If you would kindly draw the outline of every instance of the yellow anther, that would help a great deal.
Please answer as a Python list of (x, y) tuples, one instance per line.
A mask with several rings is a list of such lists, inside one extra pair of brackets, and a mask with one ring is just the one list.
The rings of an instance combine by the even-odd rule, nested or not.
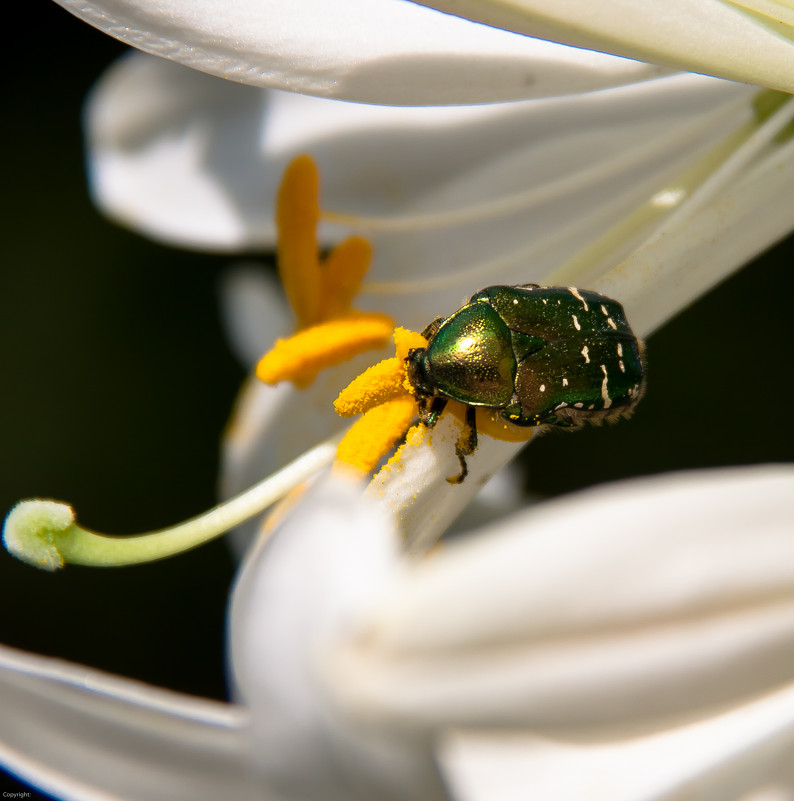
[(394, 357), (382, 361), (369, 368), (350, 383), (340, 394), (334, 403), (337, 414), (344, 417), (354, 416), (395, 398), (406, 394), (404, 387), (405, 373), (402, 361)]
[(398, 396), (413, 394), (407, 379), (404, 363), (410, 349), (425, 347), (428, 343), (422, 335), (401, 327), (394, 330), (394, 338), (396, 349), (396, 357), (384, 360), (369, 368), (350, 383), (340, 394), (334, 404), (337, 412), (340, 416), (351, 416), (365, 412), (373, 407), (386, 402)]
[(347, 316), (316, 325), (301, 331), (289, 338), (277, 340), (274, 346), (258, 363), (256, 371), (258, 378), (271, 385), (285, 379), (302, 383), (322, 369), (345, 361), (365, 350), (384, 347), (388, 341), (392, 332), (393, 321), (387, 315), (352, 312)]
[(320, 265), (316, 231), (320, 216), (319, 201), (319, 176), (317, 168), (310, 156), (302, 155), (293, 160), (286, 169), (279, 189), (276, 208), (277, 254), (279, 273), (289, 302), (296, 315), (298, 328), (304, 328), (317, 322), (321, 293)]
[(351, 428), (338, 447), (336, 460), (365, 474), (371, 472), (407, 431), (416, 414), (416, 404), (412, 397), (403, 395), (373, 408), (366, 412)]
[(339, 244), (331, 251), (322, 266), (320, 305), (318, 311), (318, 322), (331, 319), (347, 314), (350, 310), (354, 298), (358, 292), (371, 260), (372, 250), (370, 243), (361, 237), (350, 237)]
[(281, 340), (258, 362), (257, 377), (269, 384), (288, 379), (301, 388), (310, 384), (320, 370), (343, 362), (367, 350), (383, 347), (387, 343), (394, 321), (384, 315), (354, 311), (351, 307), (371, 260), (371, 245), (362, 237), (350, 237), (335, 247), (322, 263), (319, 256), (316, 228), (320, 218), (319, 199), (319, 172), (310, 156), (299, 156), (287, 167), (278, 194), (276, 216), (278, 239), (278, 263), (280, 276), (297, 321), (297, 333), (288, 339)]
[(355, 423), (338, 447), (337, 460), (366, 473), (371, 471), (406, 432), (417, 413), (417, 405), (407, 381), (405, 362), (409, 349), (427, 346), (427, 341), (419, 334), (403, 328), (394, 330), (396, 356), (382, 361), (366, 370), (342, 391), (335, 402), (335, 409), (340, 416), (350, 416), (363, 413), (362, 418)]

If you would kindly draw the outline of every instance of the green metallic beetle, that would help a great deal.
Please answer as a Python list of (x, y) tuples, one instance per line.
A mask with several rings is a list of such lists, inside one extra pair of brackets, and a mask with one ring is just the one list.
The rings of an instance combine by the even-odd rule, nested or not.
[(644, 392), (643, 348), (627, 323), (622, 304), (598, 293), (569, 287), (545, 287), (531, 284), (516, 286), (490, 286), (473, 295), (468, 303), (448, 318), (438, 318), (423, 331), (428, 347), (410, 350), (406, 362), (407, 375), (417, 397), (421, 422), (432, 429), (450, 398), (467, 405), (464, 430), (455, 447), (462, 473), (447, 480), (451, 483), (461, 483), (468, 473), (465, 457), (477, 449), (476, 406), (497, 410), (500, 417), (518, 426), (530, 427), (544, 425), (571, 428), (590, 422), (612, 421), (630, 414)]

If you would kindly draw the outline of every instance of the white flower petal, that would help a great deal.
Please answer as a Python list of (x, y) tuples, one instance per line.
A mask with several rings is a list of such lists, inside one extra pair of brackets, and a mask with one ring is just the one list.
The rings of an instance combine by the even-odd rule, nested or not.
[(89, 179), (95, 202), (114, 218), (153, 238), (175, 244), (190, 243), (191, 247), (242, 249), (250, 239), (273, 240), (272, 209), (279, 173), (264, 174), (252, 166), (256, 164), (265, 95), (254, 89), (215, 79), (163, 60), (135, 53), (113, 64), (88, 98), (86, 110)]
[(792, 797), (791, 755), (794, 748), (794, 687), (789, 686), (762, 699), (701, 722), (655, 735), (608, 743), (565, 743), (543, 739), (529, 733), (457, 731), (443, 737), (439, 758), (457, 801), (548, 801), (589, 801), (595, 797), (614, 801), (675, 801), (682, 798), (717, 801), (784, 801)]
[(555, 0), (554, 4), (541, 0), (415, 0), (424, 5), (501, 28), (572, 45), (649, 61), (671, 67), (764, 86), (788, 92), (794, 91), (794, 13), (790, 3), (765, 0), (667, 0), (662, 4), (653, 0), (606, 0), (596, 3), (583, 3), (576, 0)]
[(315, 674), (326, 644), (347, 633), (400, 564), (397, 539), (385, 510), (361, 497), (360, 484), (326, 475), (313, 485), (267, 541), (258, 543), (247, 559), (232, 598), (231, 625), (232, 658), (237, 682), (253, 717), (253, 764), (285, 797), (319, 801), (414, 798), (446, 799), (433, 761), (429, 739), (393, 733), (368, 734), (348, 727), (345, 720), (328, 714)]
[[(695, 76), (676, 76), (639, 87), (627, 87), (584, 98), (514, 104), (490, 121), (487, 142), (467, 167), (443, 175), (434, 190), (409, 201), (403, 212), (417, 219), (447, 212), (460, 218), (458, 224), (411, 231), (377, 232), (376, 255), (372, 277), (365, 286), (361, 302), (368, 302), (367, 291), (396, 294), (406, 308), (400, 320), (420, 329), (427, 322), (413, 319), (414, 300), (433, 301), (434, 315), (451, 313), (476, 289), (490, 284), (540, 282), (678, 176), (690, 164), (721, 141), (728, 133), (754, 117), (749, 88)], [(642, 242), (623, 236), (624, 251), (612, 255), (611, 267)], [(468, 213), (471, 206), (480, 212), (473, 219)], [(578, 284), (594, 288), (592, 279)], [(514, 139), (516, 130), (524, 133), (520, 141)], [(513, 208), (507, 207), (506, 199), (516, 201)], [(611, 296), (624, 297), (616, 288)], [(490, 213), (490, 203), (500, 212)]]
[[(527, 134), (544, 112), (530, 103), (469, 107), (401, 108), (345, 103), (274, 91), (263, 92), (211, 78), (163, 60), (137, 54), (113, 65), (96, 87), (87, 106), (89, 169), (94, 200), (111, 216), (155, 238), (171, 243), (211, 249), (237, 249), (273, 246), (273, 199), (286, 164), (299, 153), (312, 152), (322, 172), (324, 204), (334, 210), (354, 214), (390, 214), (419, 200), (433, 188), (497, 154), (527, 147)], [(705, 109), (730, 97), (734, 91), (729, 87), (685, 90), (677, 105), (693, 103), (692, 93), (699, 93)], [(340, 236), (325, 230), (326, 242)], [(600, 124), (605, 124), (607, 109), (603, 107)], [(672, 120), (677, 110), (668, 108)], [(457, 202), (467, 202), (470, 192)]]
[[(422, 326), (436, 314), (455, 309), (464, 296), (489, 283), (537, 280), (623, 215), (702, 148), (751, 112), (729, 105), (753, 94), (747, 87), (691, 76), (682, 76), (586, 97), (474, 107), (409, 109), (349, 104), (276, 92), (262, 93), (221, 82), (161, 60), (140, 56), (117, 63), (98, 86), (89, 105), (89, 159), (95, 200), (112, 216), (161, 240), (194, 247), (232, 249), (273, 246), (273, 198), (284, 167), (297, 153), (312, 152), (322, 172), (322, 206), (336, 212), (368, 216), (410, 215), (420, 219), (441, 213), (449, 215), (514, 198), (512, 211), (489, 210), (478, 223), (464, 217), (455, 225), (420, 230), (362, 231), (376, 238), (376, 257), (370, 280), (380, 285), (376, 302), (423, 312), (407, 325)], [(438, 280), (450, 286), (445, 309), (426, 280), (428, 264)], [(391, 298), (388, 282), (397, 277), (413, 299)], [(324, 229), (325, 242), (340, 238), (340, 229)], [(423, 278), (413, 290), (408, 281)]]
[(161, 56), (201, 71), (243, 83), (360, 102), (408, 105), (490, 102), (584, 91), (655, 77), (663, 72), (660, 68), (607, 55), (557, 45), (474, 24), (419, 6), (394, 0), (352, 0), (330, 3), (320, 0), (239, 0), (233, 3), (204, 0), (57, 0), (64, 8), (103, 31), (150, 54)]
[(253, 801), (269, 797), (243, 761), (245, 712), (242, 708), (173, 693), (83, 667), (0, 647), (0, 763), (23, 779), (67, 801), (158, 801), (215, 801), (226, 796)]
[(480, 489), (516, 455), (521, 445), (502, 442), (481, 434), (476, 452), (467, 459), (468, 475), (463, 483), (451, 484), (446, 480), (459, 474), (461, 468), (455, 452), (455, 444), (461, 433), (461, 423), (451, 414), (443, 415), (432, 431), (418, 427), (408, 433), (407, 442), (400, 452), (400, 459), (394, 464), (387, 464), (371, 481), (367, 491), (369, 498), (379, 499), (389, 508), (393, 510), (409, 553), (420, 556), (434, 545), (443, 532), (451, 525)]
[(366, 627), (329, 664), (330, 680), (344, 707), (368, 718), (409, 721), (415, 726), (523, 726), (530, 729), (610, 735), (622, 727), (654, 729), (791, 681), (794, 650), (794, 538), (790, 535), (794, 467), (772, 466), (744, 470), (683, 474), (619, 484), (550, 503), (470, 540), (449, 545), (442, 553), (423, 562), (384, 599)]
[(634, 253), (615, 270), (594, 280), (593, 285), (598, 291), (621, 298), (638, 335), (646, 337), (690, 303), (789, 233), (794, 225), (792, 206), (794, 202), (794, 139), (762, 157), (704, 207), (678, 219), (659, 236), (655, 236)]

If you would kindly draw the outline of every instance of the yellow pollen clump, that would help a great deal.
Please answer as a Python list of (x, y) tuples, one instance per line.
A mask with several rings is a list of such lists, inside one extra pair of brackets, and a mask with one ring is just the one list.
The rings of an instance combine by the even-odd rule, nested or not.
[(340, 394), (334, 404), (339, 416), (351, 416), (362, 413), (362, 418), (353, 425), (337, 449), (337, 460), (364, 472), (370, 472), (406, 432), (417, 413), (417, 405), (407, 382), (405, 359), (410, 349), (425, 347), (428, 343), (422, 335), (403, 328), (398, 328), (393, 332), (397, 356), (382, 361), (369, 368), (350, 383)]
[(424, 336), (418, 333), (402, 327), (399, 327), (394, 330), (394, 337), (397, 358), (403, 361), (407, 358), (409, 350), (414, 349), (426, 348), (428, 343)]
[[(524, 442), (529, 440), (538, 429), (534, 427), (524, 427), (513, 424), (501, 417), (496, 410), (481, 407), (476, 409), (476, 421), (478, 433), (489, 436), (494, 439), (509, 442)], [(465, 407), (460, 404), (450, 404), (449, 410), (462, 421), (465, 413)]]
[(338, 447), (337, 452), (337, 460), (343, 464), (351, 466), (365, 474), (371, 472), (409, 428), (416, 414), (416, 404), (411, 396), (403, 395), (368, 410), (350, 429)]
[(365, 412), (374, 407), (405, 394), (404, 384), (405, 374), (402, 362), (398, 358), (394, 357), (382, 361), (369, 368), (350, 383), (340, 394), (333, 404), (337, 414), (344, 417), (348, 417)]
[(396, 349), (396, 356), (382, 361), (369, 368), (350, 383), (340, 394), (334, 403), (337, 414), (345, 417), (359, 414), (401, 395), (412, 395), (412, 389), (408, 383), (404, 363), (410, 349), (426, 347), (427, 341), (422, 335), (401, 327), (394, 330), (394, 338)]

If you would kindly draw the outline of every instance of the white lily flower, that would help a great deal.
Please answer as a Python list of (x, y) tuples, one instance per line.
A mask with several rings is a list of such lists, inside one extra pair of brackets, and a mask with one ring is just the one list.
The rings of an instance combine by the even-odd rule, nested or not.
[[(569, 781), (581, 764), (596, 783), (620, 766), (605, 790), (609, 798), (661, 798), (680, 792), (704, 798), (737, 798), (776, 783), (791, 792), (792, 674), (791, 470), (783, 467), (642, 481), (523, 514), (418, 561), (482, 482), (515, 454), (517, 446), (483, 437), (465, 484), (451, 488), (445, 479), (454, 469), (452, 422), (444, 419), (429, 442), (405, 449), (402, 472), (383, 471), (366, 493), (338, 477), (322, 477), (248, 557), (232, 602), (230, 647), (240, 706), (217, 706), (29, 656), (2, 653), (0, 758), (21, 776), (64, 798), (161, 798), (388, 799), (593, 798), (592, 786)], [(408, 109), (395, 149), (433, 133), (439, 145), (419, 167), (400, 175), (402, 196), (375, 209), (388, 220), (364, 220), (332, 190), (325, 199), (372, 231), (378, 254), (362, 304), (394, 309), (401, 320), (418, 328), (484, 283), (576, 279), (621, 298), (642, 337), (792, 227), (787, 211), (794, 161), (787, 108), (759, 117), (750, 102), (754, 90), (709, 79), (678, 77), (593, 98), (439, 112), (431, 127)], [(227, 247), (266, 241), (270, 233), (243, 212), (255, 199), (239, 172), (272, 129), (243, 128), (243, 157), (237, 162), (214, 113), (199, 114), (210, 78), (175, 76), (173, 86), (195, 86), (170, 107), (168, 86), (146, 117), (104, 115), (107, 149), (96, 158), (96, 178), (129, 200), (128, 219), (144, 228), (141, 200), (159, 178), (154, 169), (129, 190), (134, 165), (172, 164), (180, 178), (172, 189), (197, 188), (195, 209), (227, 212), (202, 243)], [(255, 53), (261, 29), (240, 27), (249, 8), (118, 3), (80, 7), (79, 12), (204, 69), (222, 51), (216, 69), (226, 75), (246, 65), (239, 52)], [(297, 425), (276, 425), (267, 459), (283, 465), (299, 448), (333, 427), (328, 417), (305, 411), (328, 396), (323, 385), (299, 396), (292, 389), (259, 392), (233, 441), (249, 444), (251, 431), (283, 421), (286, 406)], [(183, 208), (149, 229), (188, 242), (203, 225), (190, 226)], [(361, 147), (366, 137), (348, 147), (364, 158), (336, 162), (365, 184), (378, 160)], [(304, 73), (313, 77), (335, 68), (341, 56), (327, 48)], [(337, 141), (321, 128), (316, 137), (330, 174)], [(230, 123), (249, 103), (226, 100), (216, 95)], [(336, 132), (357, 128), (373, 110), (358, 109)], [(371, 118), (375, 144), (397, 117)], [(260, 450), (242, 447), (237, 468), (244, 475)], [(486, 134), (491, 148), (472, 159), (471, 147)], [(450, 147), (450, 131), (471, 133), (465, 145)], [(170, 68), (128, 61), (132, 73)], [(271, 83), (279, 65), (257, 66)], [(274, 149), (274, 164), (293, 155)], [(230, 177), (226, 202), (217, 187)], [(444, 84), (428, 79), (429, 95)]]
[[(484, 102), (554, 95), (659, 75), (658, 68), (602, 54), (612, 53), (649, 63), (709, 74), (787, 91), (794, 89), (791, 29), (794, 13), (787, 2), (710, 0), (678, 0), (664, 4), (615, 0), (597, 5), (569, 0), (555, 3), (553, 9), (536, 0), (409, 3), (402, 0), (348, 0), (331, 4), (318, 0), (220, 3), (215, 0), (56, 0), (67, 10), (115, 37), (145, 51), (212, 74), (245, 83), (355, 101), (406, 105)], [(576, 51), (550, 42), (560, 42), (587, 50)], [(424, 6), (431, 6), (465, 18), (451, 16)], [(500, 30), (476, 23), (483, 22), (506, 29)]]

